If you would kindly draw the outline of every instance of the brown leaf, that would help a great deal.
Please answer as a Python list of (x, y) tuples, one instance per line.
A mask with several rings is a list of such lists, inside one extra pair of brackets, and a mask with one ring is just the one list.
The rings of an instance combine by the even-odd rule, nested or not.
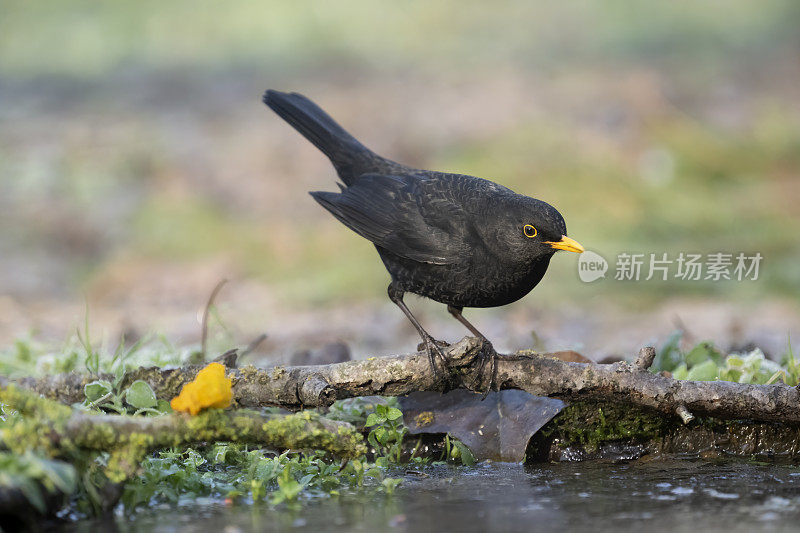
[(404, 417), (404, 422), (411, 434), (432, 433), (448, 433), (462, 441), (478, 460), (490, 459), (495, 461), (520, 462), (524, 460), (525, 452), (530, 438), (562, 409), (566, 404), (560, 400), (535, 396), (520, 390), (505, 390), (498, 392), (490, 392), (483, 401), (481, 395), (461, 388), (444, 394), (433, 392), (417, 392), (399, 398)]
[(543, 355), (566, 362), (591, 363), (592, 361), (581, 354), (577, 352), (570, 350), (561, 351), (543, 354)]

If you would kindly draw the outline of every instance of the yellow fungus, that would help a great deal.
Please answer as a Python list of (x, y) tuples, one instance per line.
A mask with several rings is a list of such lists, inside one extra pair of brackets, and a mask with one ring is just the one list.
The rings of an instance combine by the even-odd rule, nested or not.
[(214, 362), (199, 371), (195, 379), (191, 382), (184, 385), (179, 395), (172, 400), (170, 404), (174, 411), (187, 412), (194, 415), (206, 408), (224, 408), (230, 405), (232, 397), (232, 381), (225, 376), (225, 368), (222, 364)]
[(425, 411), (416, 416), (415, 422), (418, 427), (425, 427), (431, 425), (434, 421), (435, 418), (433, 412), (429, 411)]

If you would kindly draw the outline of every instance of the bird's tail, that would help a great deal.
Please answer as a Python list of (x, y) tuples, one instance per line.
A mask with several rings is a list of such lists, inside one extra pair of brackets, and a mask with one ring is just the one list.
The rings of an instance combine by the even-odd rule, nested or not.
[(346, 184), (351, 181), (349, 177), (351, 168), (355, 162), (367, 154), (374, 155), (335, 121), (324, 111), (311, 100), (298, 93), (285, 93), (273, 90), (267, 90), (263, 97), (263, 102), (319, 149), (329, 158)]

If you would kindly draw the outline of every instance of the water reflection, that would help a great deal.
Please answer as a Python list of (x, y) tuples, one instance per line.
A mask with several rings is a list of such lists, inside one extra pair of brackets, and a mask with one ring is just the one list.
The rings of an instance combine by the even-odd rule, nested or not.
[(688, 460), (642, 461), (617, 464), (590, 462), (529, 466), (509, 464), (482, 464), (473, 468), (431, 467), (425, 470), (426, 476), (408, 475), (394, 497), (368, 497), (354, 493), (304, 504), (299, 510), (271, 509), (267, 505), (229, 508), (219, 503), (144, 510), (129, 519), (119, 517), (112, 523), (86, 522), (70, 525), (72, 532), (114, 527), (121, 531), (191, 532), (198, 531), (361, 531), (575, 531), (590, 530), (594, 532), (639, 530), (658, 531), (750, 531), (767, 527), (770, 531), (794, 530), (800, 507), (800, 474), (794, 467), (736, 462), (715, 463)]

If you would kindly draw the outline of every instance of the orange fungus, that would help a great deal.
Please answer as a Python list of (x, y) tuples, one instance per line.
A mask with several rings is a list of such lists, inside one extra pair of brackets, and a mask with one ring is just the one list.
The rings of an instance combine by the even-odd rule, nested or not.
[(224, 408), (230, 405), (232, 397), (232, 381), (225, 376), (225, 368), (222, 364), (214, 362), (199, 371), (195, 379), (191, 382), (184, 385), (179, 395), (172, 400), (170, 404), (173, 410), (188, 413), (194, 415), (206, 408)]

